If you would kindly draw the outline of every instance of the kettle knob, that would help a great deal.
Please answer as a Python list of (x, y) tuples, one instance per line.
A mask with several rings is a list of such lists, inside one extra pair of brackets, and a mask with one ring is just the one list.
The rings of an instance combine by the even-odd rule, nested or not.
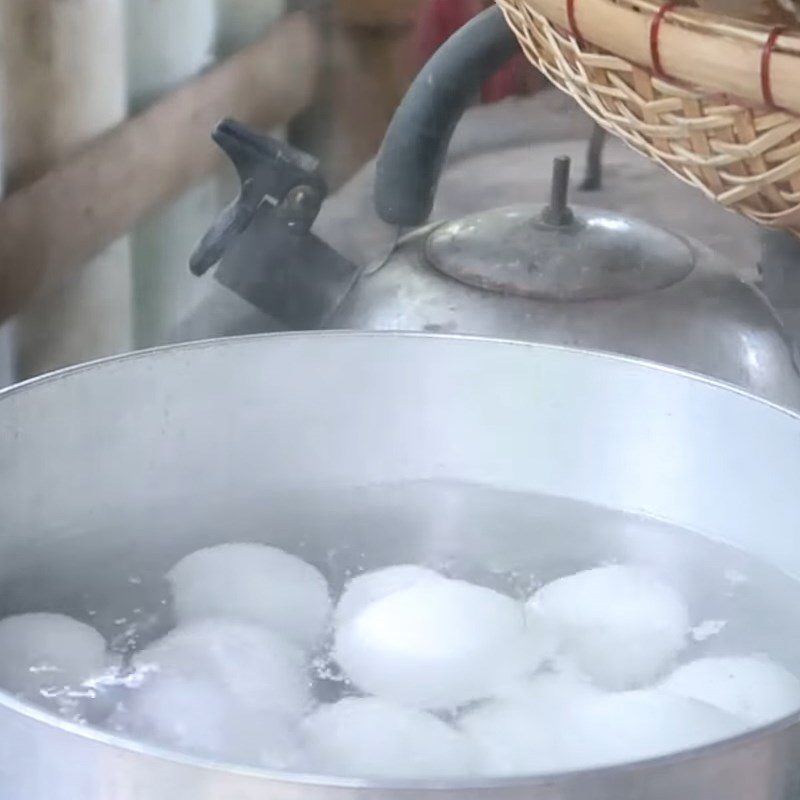
[(574, 220), (574, 215), (568, 204), (568, 200), (570, 169), (570, 158), (566, 156), (561, 156), (554, 159), (549, 204), (544, 207), (541, 214), (541, 220), (547, 224), (560, 227), (569, 226)]

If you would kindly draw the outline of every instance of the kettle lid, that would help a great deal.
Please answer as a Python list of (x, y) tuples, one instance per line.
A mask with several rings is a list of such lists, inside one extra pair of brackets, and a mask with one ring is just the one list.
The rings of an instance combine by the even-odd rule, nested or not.
[(694, 267), (694, 252), (682, 238), (654, 225), (617, 213), (580, 207), (570, 208), (567, 202), (570, 160), (561, 156), (554, 163), (550, 202), (545, 205), (520, 205), (486, 211), (440, 225), (431, 232), (425, 243), (425, 256), (430, 265), (455, 280), (488, 291), (531, 298), (570, 301), (621, 298), (667, 287), (687, 277)]

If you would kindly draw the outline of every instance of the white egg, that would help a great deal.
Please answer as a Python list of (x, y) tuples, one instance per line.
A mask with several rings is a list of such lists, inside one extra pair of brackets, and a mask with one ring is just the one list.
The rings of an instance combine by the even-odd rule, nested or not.
[(535, 638), (528, 627), (522, 606), (510, 598), (495, 591), (460, 581), (442, 579), (418, 584), (390, 595), (371, 604), (336, 633), (334, 655), (347, 677), (364, 692), (415, 707), (427, 709), (449, 709), (491, 694), (493, 687), (508, 682), (537, 666), (544, 657), (544, 649), (537, 651)]
[(530, 704), (506, 700), (494, 700), (482, 705), (464, 715), (460, 722), (460, 728), (475, 747), (480, 774), (492, 777), (524, 776), (562, 771), (565, 763), (559, 738), (554, 733), (559, 721), (559, 711), (553, 708), (539, 709)]
[(46, 613), (32, 613), (8, 617), (0, 621), (0, 687), (9, 693), (56, 711), (62, 711), (68, 715), (74, 710), (74, 693), (81, 694), (80, 688), (83, 683), (104, 672), (107, 667), (106, 641), (93, 627), (66, 616)]
[(221, 693), (258, 710), (263, 714), (277, 713), (283, 717), (299, 720), (311, 705), (310, 680), (303, 651), (263, 627), (233, 620), (209, 619), (190, 623), (179, 627), (134, 656), (131, 664), (144, 681), (153, 673), (204, 680), (217, 687)]
[(558, 638), (562, 652), (599, 685), (613, 689), (636, 688), (653, 681), (666, 669), (685, 645), (690, 627), (689, 613), (684, 601), (676, 591), (645, 570), (629, 566), (609, 566), (589, 570), (561, 578), (541, 588), (528, 603), (529, 617), (543, 621)]
[(333, 704), (320, 707), (305, 720), (303, 727), (305, 750), (309, 769), (315, 772), (343, 777), (416, 779), (465, 776), (472, 771), (473, 754), (464, 736), (450, 725), (426, 712), (401, 706), (376, 698), (347, 698)]
[(663, 691), (704, 702), (754, 724), (766, 724), (800, 710), (800, 681), (786, 669), (764, 657), (708, 657), (696, 660), (681, 666), (659, 686)]
[(335, 613), (335, 625), (340, 627), (349, 622), (372, 603), (393, 593), (427, 581), (443, 579), (441, 575), (433, 570), (415, 565), (397, 565), (358, 575), (348, 582), (338, 602)]
[(460, 720), (460, 727), (475, 745), (478, 752), (481, 773), (488, 776), (518, 776), (558, 772), (569, 768), (568, 755), (562, 742), (564, 716), (568, 708), (600, 693), (598, 689), (579, 676), (559, 673), (547, 673), (512, 683), (498, 691), (495, 698), (466, 713)]
[(171, 584), (176, 616), (179, 622), (216, 617), (225, 617), (263, 624), (303, 647), (313, 647), (324, 631), (332, 608), (326, 580), (318, 570), (299, 558), (276, 548), (258, 544), (226, 544), (194, 552), (175, 565), (168, 575)]
[(506, 699), (489, 702), (466, 714), (461, 721), (461, 727), (480, 750), (482, 773), (492, 776), (520, 776), (570, 771), (626, 763), (670, 754), (727, 738), (742, 732), (743, 722), (709, 705), (651, 690), (610, 693), (583, 688), (571, 693), (553, 677), (552, 685), (561, 689), (555, 696), (545, 696), (538, 703)]
[(722, 740), (741, 733), (745, 727), (742, 721), (712, 706), (693, 700), (653, 690), (636, 690), (622, 693), (600, 693), (568, 707), (557, 733), (562, 746), (561, 752), (566, 769), (580, 769), (619, 764), (672, 754)]
[(81, 684), (79, 688), (68, 692), (69, 700), (61, 706), (65, 710), (72, 706), (74, 713), (68, 715), (75, 721), (95, 725), (102, 725), (115, 710), (127, 691), (127, 679), (128, 669), (123, 666), (123, 657), (118, 654), (112, 654), (107, 659), (105, 669), (101, 672), (94, 673), (92, 677)]
[(143, 685), (131, 691), (106, 725), (113, 732), (188, 754), (237, 763), (275, 768), (286, 768), (292, 765), (298, 751), (297, 731), (293, 726), (279, 716), (266, 716), (259, 710), (236, 701), (231, 695), (221, 691), (218, 684), (200, 677), (164, 673), (153, 676)]

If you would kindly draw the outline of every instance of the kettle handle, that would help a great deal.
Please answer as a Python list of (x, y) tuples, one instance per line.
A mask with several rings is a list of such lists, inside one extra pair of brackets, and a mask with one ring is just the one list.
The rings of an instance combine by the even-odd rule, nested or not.
[(432, 210), (435, 193), (455, 127), (484, 82), (519, 52), (519, 45), (498, 7), (494, 6), (472, 19), (443, 45), (420, 72), (395, 114), (387, 132), (377, 160), (373, 203), (381, 219), (389, 224), (405, 227), (420, 225), (427, 220)]

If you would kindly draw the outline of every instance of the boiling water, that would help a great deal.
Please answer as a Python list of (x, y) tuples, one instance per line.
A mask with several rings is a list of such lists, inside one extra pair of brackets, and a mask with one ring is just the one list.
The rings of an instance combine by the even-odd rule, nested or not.
[[(516, 494), (470, 485), (427, 482), (386, 487), (360, 487), (347, 492), (318, 490), (256, 498), (203, 498), (203, 505), (143, 509), (138, 519), (97, 519), (95, 530), (76, 531), (43, 549), (4, 580), (2, 616), (34, 611), (66, 613), (95, 627), (124, 660), (175, 626), (165, 574), (176, 561), (196, 549), (224, 542), (261, 542), (281, 547), (318, 567), (328, 580), (335, 600), (350, 577), (365, 571), (395, 564), (416, 563), (526, 601), (537, 588), (557, 578), (600, 565), (622, 563), (645, 568), (679, 591), (691, 610), (692, 640), (680, 661), (707, 656), (763, 654), (800, 676), (800, 583), (774, 567), (706, 537), (659, 521), (563, 499)], [(314, 660), (314, 691), (319, 701), (330, 701), (355, 692), (342, 677), (323, 642)]]

